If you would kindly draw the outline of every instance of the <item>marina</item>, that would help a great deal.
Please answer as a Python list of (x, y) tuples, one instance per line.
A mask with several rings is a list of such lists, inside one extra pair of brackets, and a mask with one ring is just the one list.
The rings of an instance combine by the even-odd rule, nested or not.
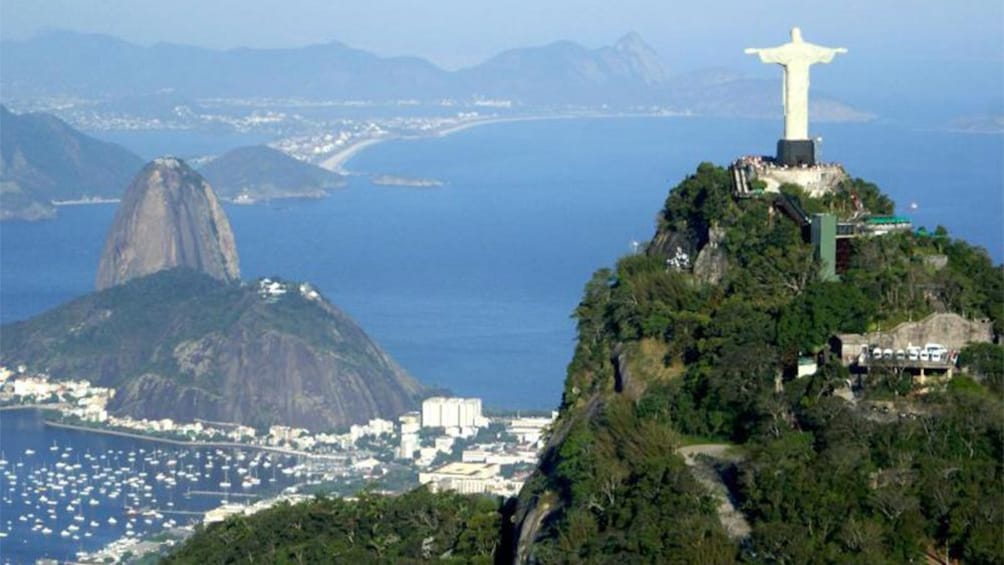
[(67, 561), (97, 550), (117, 540), (144, 539), (202, 522), (205, 513), (227, 504), (249, 504), (309, 480), (304, 465), (299, 465), (296, 457), (275, 453), (228, 448), (203, 448), (181, 447), (144, 440), (45, 426), (41, 413), (30, 409), (2, 413), (0, 465), (0, 557), (3, 563), (33, 562), (41, 557)]

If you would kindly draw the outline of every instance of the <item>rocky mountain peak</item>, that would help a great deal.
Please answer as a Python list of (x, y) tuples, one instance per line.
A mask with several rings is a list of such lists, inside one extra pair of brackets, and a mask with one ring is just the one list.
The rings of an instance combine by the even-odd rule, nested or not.
[(639, 33), (633, 31), (625, 34), (615, 43), (615, 47), (621, 50), (628, 50), (632, 51), (637, 50), (651, 50)]
[(175, 169), (182, 167), (185, 164), (181, 160), (173, 156), (168, 155), (166, 156), (158, 157), (151, 162), (157, 166)]
[(127, 189), (108, 234), (98, 269), (96, 285), (99, 290), (120, 284), (132, 279), (175, 267), (185, 267), (200, 271), (220, 280), (234, 280), (239, 278), (239, 263), (234, 237), (227, 218), (211, 186), (194, 170), (177, 157), (165, 156), (148, 163), (137, 175)]
[(645, 42), (641, 35), (635, 32), (629, 32), (620, 38), (614, 46), (614, 50), (630, 61), (630, 65), (633, 73), (647, 84), (653, 85), (665, 82), (668, 75), (657, 52)]

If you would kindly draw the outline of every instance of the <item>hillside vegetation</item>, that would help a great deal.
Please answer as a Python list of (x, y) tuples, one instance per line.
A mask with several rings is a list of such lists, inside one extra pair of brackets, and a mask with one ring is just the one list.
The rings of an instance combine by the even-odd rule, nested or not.
[(357, 324), (309, 285), (275, 280), (282, 294), (264, 293), (262, 281), (250, 284), (226, 283), (189, 269), (177, 268), (142, 277), (83, 297), (31, 319), (3, 326), (0, 332), (0, 363), (9, 366), (25, 364), (32, 370), (87, 379), (97, 385), (117, 389), (108, 410), (138, 418), (191, 421), (196, 418), (241, 423), (261, 428), (280, 423), (324, 431), (379, 417), (394, 417), (415, 407), (423, 389), (373, 342)]
[(321, 198), (331, 190), (345, 185), (345, 179), (338, 174), (295, 159), (279, 151), (266, 146), (248, 146), (234, 149), (220, 156), (201, 167), (199, 172), (208, 180), (216, 194), (223, 199), (241, 202), (252, 202), (277, 198)]
[(432, 495), (423, 487), (397, 497), (391, 497), (365, 493), (353, 501), (323, 497), (297, 504), (283, 503), (271, 509), (249, 517), (234, 516), (221, 523), (197, 531), (187, 544), (162, 561), (167, 564), (210, 563), (361, 563), (404, 564), (434, 561), (445, 564), (475, 563), (489, 564), (498, 541), (500, 523), (499, 502), (493, 498), (464, 496), (448, 493)]
[[(1004, 407), (1004, 350), (995, 344), (966, 347), (960, 359), (963, 369), (945, 386), (921, 396), (896, 374), (873, 373), (851, 401), (847, 399), (848, 370), (825, 354), (826, 339), (835, 332), (858, 332), (939, 311), (963, 312), (970, 317), (991, 319), (998, 336), (1002, 329), (1002, 271), (983, 251), (948, 236), (943, 229), (855, 239), (851, 263), (839, 281), (821, 282), (818, 264), (798, 225), (775, 211), (771, 199), (733, 200), (727, 170), (705, 163), (669, 193), (656, 234), (645, 253), (622, 258), (614, 269), (601, 269), (592, 277), (575, 312), (579, 335), (563, 393), (561, 410), (535, 472), (518, 497), (503, 508), (494, 556), (497, 562), (566, 563), (899, 563), (932, 559), (994, 564), (1004, 561)], [(851, 191), (872, 210), (891, 214), (894, 204), (872, 184), (851, 179), (834, 196), (809, 200), (797, 187), (784, 187), (807, 211), (829, 211), (846, 216), (853, 207)], [(694, 460), (716, 473), (747, 522), (748, 530), (723, 527), (719, 503), (693, 465)], [(812, 376), (794, 378), (799, 356), (823, 353), (819, 370)], [(401, 539), (411, 536), (412, 523), (393, 522)], [(679, 454), (681, 446), (698, 453), (714, 445), (689, 461)], [(878, 399), (892, 406), (890, 413), (872, 410)], [(320, 526), (326, 533), (342, 527), (333, 519)], [(453, 558), (482, 559), (483, 554), (457, 552)], [(927, 257), (947, 256), (943, 269)], [(696, 261), (679, 261), (681, 250)]]
[[(910, 395), (910, 380), (877, 373), (866, 378), (862, 398), (890, 398), (912, 406), (907, 415), (880, 418), (836, 395), (850, 376), (838, 359), (827, 360), (813, 376), (792, 379), (799, 356), (822, 351), (828, 337), (837, 332), (857, 332), (944, 310), (992, 320), (998, 335), (1002, 328), (1002, 272), (982, 250), (950, 238), (941, 227), (932, 234), (910, 232), (854, 239), (851, 264), (838, 283), (819, 281), (818, 264), (798, 225), (775, 212), (770, 199), (733, 200), (727, 170), (704, 163), (669, 194), (648, 253), (622, 258), (615, 270), (601, 269), (589, 282), (576, 313), (579, 337), (563, 396), (561, 414), (536, 476), (521, 493), (514, 551), (520, 560), (559, 562), (568, 559), (601, 562), (625, 552), (653, 562), (895, 563), (922, 559), (923, 553), (985, 564), (1004, 560), (1004, 490), (1002, 456), (1001, 347), (988, 344), (966, 350), (981, 381), (958, 375), (946, 389), (920, 397)], [(667, 503), (664, 492), (687, 493), (677, 446), (702, 442), (731, 443), (742, 460), (718, 467), (753, 530), (747, 539), (724, 544), (706, 504)], [(807, 211), (847, 211), (852, 189), (869, 206), (889, 214), (893, 204), (871, 184), (855, 179), (827, 199), (809, 199), (796, 187), (784, 187)], [(704, 282), (699, 259), (693, 271), (671, 267), (677, 248), (708, 251), (721, 274), (717, 285)], [(947, 266), (938, 270), (924, 257), (947, 255)]]
[(53, 115), (41, 113), (15, 114), (0, 104), (0, 197), (4, 203), (0, 211), (0, 220), (18, 219), (35, 220), (53, 218), (56, 213), (52, 202), (88, 198), (119, 198), (132, 177), (144, 165), (140, 158), (118, 145), (97, 140), (78, 131)]

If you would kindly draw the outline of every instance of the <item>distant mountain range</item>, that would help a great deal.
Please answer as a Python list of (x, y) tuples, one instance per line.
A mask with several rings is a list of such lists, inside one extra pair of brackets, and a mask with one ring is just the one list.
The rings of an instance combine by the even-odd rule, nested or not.
[[(81, 97), (132, 104), (152, 94), (168, 92), (174, 97), (200, 99), (219, 97), (242, 98), (294, 97), (325, 100), (368, 100), (378, 102), (411, 99), (432, 103), (443, 99), (504, 98), (526, 108), (604, 107), (618, 109), (659, 106), (677, 111), (723, 115), (780, 115), (777, 80), (749, 80), (736, 73), (717, 74), (718, 81), (707, 82), (708, 74), (670, 75), (658, 56), (637, 33), (628, 33), (612, 46), (590, 49), (566, 40), (542, 46), (508, 50), (477, 65), (450, 72), (418, 57), (382, 57), (335, 42), (296, 48), (215, 50), (165, 43), (144, 47), (106, 36), (62, 31), (46, 33), (25, 41), (0, 42), (1, 85), (5, 98), (21, 100), (57, 96)], [(815, 118), (864, 119), (867, 115), (818, 94), (814, 99), (832, 112), (830, 116), (814, 112)]]
[(241, 203), (250, 203), (262, 200), (293, 197), (310, 198), (324, 197), (328, 191), (345, 185), (345, 180), (341, 175), (295, 159), (282, 152), (266, 146), (249, 146), (234, 149), (214, 159), (201, 167), (199, 171), (209, 182), (220, 198)]
[(0, 105), (0, 219), (43, 219), (55, 216), (54, 201), (88, 198), (118, 198), (134, 175), (143, 165), (142, 159), (118, 145), (94, 139), (76, 130), (51, 114), (15, 114)]

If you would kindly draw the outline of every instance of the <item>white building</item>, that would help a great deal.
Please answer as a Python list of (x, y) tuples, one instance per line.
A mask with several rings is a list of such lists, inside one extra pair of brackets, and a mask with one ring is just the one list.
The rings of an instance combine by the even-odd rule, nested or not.
[(416, 460), (416, 464), (421, 467), (425, 467), (432, 464), (439, 452), (435, 447), (420, 447), (418, 451), (419, 455)]
[(538, 458), (537, 452), (533, 450), (521, 450), (507, 451), (500, 449), (487, 449), (484, 447), (476, 447), (478, 448), (467, 449), (462, 452), (462, 461), (473, 463), (493, 463), (501, 465), (511, 465), (521, 463), (526, 463), (533, 464), (537, 462)]
[(422, 402), (422, 428), (436, 427), (475, 428), (483, 426), (487, 423), (482, 415), (482, 404), (480, 398), (431, 397)]
[(441, 436), (434, 439), (434, 446), (437, 451), (448, 454), (452, 452), (452, 449), (455, 442), (455, 438), (447, 436)]
[(401, 435), (418, 433), (421, 428), (421, 414), (418, 412), (410, 412), (403, 415), (398, 418), (401, 429)]
[(462, 453), (462, 462), (469, 463), (474, 463), (485, 462), (489, 456), (493, 454), (492, 452), (484, 449), (465, 449)]
[(419, 436), (415, 433), (402, 433), (398, 450), (398, 457), (401, 459), (413, 459), (415, 452), (419, 450), (420, 445)]
[(296, 428), (280, 425), (274, 425), (269, 428), (269, 435), (268, 439), (270, 444), (275, 445), (292, 441), (301, 436), (309, 434), (309, 431), (303, 428)]
[(13, 381), (14, 389), (14, 394), (23, 397), (29, 396), (40, 397), (46, 397), (53, 393), (57, 392), (57, 385), (48, 383), (48, 380), (38, 377), (28, 377), (26, 378), (20, 378)]
[(552, 418), (540, 417), (514, 418), (509, 424), (506, 431), (516, 437), (521, 444), (537, 444), (556, 417), (556, 413), (552, 413)]
[(419, 484), (428, 484), (430, 489), (434, 492), (445, 490), (453, 490), (462, 494), (475, 494), (491, 492), (501, 482), (500, 471), (500, 466), (496, 464), (452, 462), (428, 472), (419, 474)]
[(394, 430), (394, 424), (390, 421), (376, 418), (371, 420), (365, 425), (352, 425), (349, 432), (352, 442), (354, 443), (363, 436), (379, 436), (385, 434), (392, 434)]

